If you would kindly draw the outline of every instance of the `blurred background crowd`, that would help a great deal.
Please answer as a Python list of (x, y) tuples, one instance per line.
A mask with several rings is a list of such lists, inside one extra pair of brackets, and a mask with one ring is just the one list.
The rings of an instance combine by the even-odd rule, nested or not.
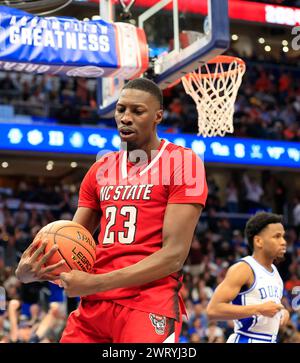
[[(300, 141), (300, 85), (292, 80), (299, 77), (299, 70), (291, 70), (276, 66), (264, 66), (248, 62), (245, 76), (236, 101), (234, 121), (235, 129), (235, 135), (239, 137), (251, 137), (261, 139)], [(36, 76), (18, 73), (10, 73), (0, 72), (0, 105), (6, 105), (1, 111), (8, 113), (7, 106), (12, 107), (11, 113), (41, 117), (46, 117), (54, 122), (65, 124), (90, 124), (95, 125), (100, 123), (97, 113), (97, 82), (93, 79), (74, 78), (64, 79), (47, 75)], [(164, 91), (165, 106), (163, 130), (172, 133), (180, 132), (191, 133), (197, 132), (197, 125), (194, 121), (197, 117), (197, 112), (194, 101), (186, 94), (182, 86), (180, 85)], [(113, 122), (101, 120), (101, 127), (113, 127)]]
[[(280, 334), (280, 342), (300, 342), (300, 314), (292, 308), (293, 288), (300, 285), (300, 199), (295, 199), (290, 204), (284, 201), (284, 188), (273, 205), (263, 198), (267, 189), (275, 194), (279, 187), (276, 183), (263, 182), (243, 173), (240, 186), (235, 184), (233, 176), (225, 191), (225, 198), (221, 197), (222, 188), (212, 177), (208, 177), (209, 195), (206, 208), (197, 226), (190, 252), (184, 268), (184, 282), (181, 292), (186, 303), (189, 319), (184, 321), (181, 338), (181, 342), (224, 342), (232, 330), (232, 322), (209, 322), (205, 312), (206, 306), (215, 288), (222, 280), (228, 268), (238, 259), (249, 254), (248, 247), (243, 234), (244, 225), (249, 215), (259, 209), (272, 210), (279, 213), (290, 213), (292, 217), (286, 231), (288, 246), (285, 259), (279, 262), (278, 267), (285, 284), (284, 303), (291, 313), (290, 323)], [(14, 189), (8, 188), (0, 188), (0, 285), (6, 289), (7, 310), (0, 315), (0, 342), (14, 342), (36, 341), (37, 335), (42, 342), (58, 342), (68, 314), (77, 307), (78, 299), (67, 299), (61, 288), (49, 282), (40, 283), (22, 284), (16, 279), (14, 272), (21, 255), (31, 242), (39, 229), (50, 222), (60, 219), (71, 219), (77, 206), (78, 190), (79, 184), (59, 184), (51, 185), (43, 179), (30, 182), (20, 181)]]
[[(296, 141), (300, 141), (300, 85), (292, 80), (299, 75), (299, 71), (290, 71), (276, 67), (264, 67), (247, 62), (247, 71), (244, 77), (235, 106), (235, 135), (241, 137), (250, 137), (265, 139)], [(99, 118), (97, 114), (96, 89), (96, 80), (88, 79), (70, 78), (66, 80), (46, 75), (35, 76), (17, 73), (8, 73), (0, 72), (0, 104), (9, 105), (14, 108), (13, 112), (18, 114), (49, 118), (64, 124), (99, 124)], [(164, 95), (165, 99), (164, 130), (170, 132), (184, 132), (189, 133), (196, 132), (197, 124), (193, 121), (198, 117), (194, 102), (184, 91), (181, 85), (165, 90)], [(101, 126), (113, 126), (111, 122), (101, 122)]]

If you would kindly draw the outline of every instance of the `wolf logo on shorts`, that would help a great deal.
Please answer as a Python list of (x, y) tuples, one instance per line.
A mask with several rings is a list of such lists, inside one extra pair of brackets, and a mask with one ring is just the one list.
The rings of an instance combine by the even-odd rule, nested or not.
[(165, 330), (166, 324), (166, 317), (150, 313), (149, 316), (150, 319), (152, 324), (155, 328), (156, 333), (159, 335), (163, 335)]

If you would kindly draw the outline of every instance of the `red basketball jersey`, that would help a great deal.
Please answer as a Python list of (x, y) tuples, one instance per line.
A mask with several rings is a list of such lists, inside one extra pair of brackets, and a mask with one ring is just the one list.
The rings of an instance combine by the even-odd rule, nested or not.
[[(168, 203), (196, 203), (204, 206), (207, 198), (207, 189), (204, 166), (202, 161), (193, 151), (162, 140), (150, 163), (141, 161), (133, 163), (126, 159), (128, 154), (124, 151), (109, 153), (104, 156), (91, 167), (82, 182), (79, 195), (79, 207), (88, 207), (101, 212), (99, 240), (96, 261), (93, 272), (101, 274), (126, 267), (136, 263), (158, 250), (162, 247), (162, 238), (164, 215)], [(181, 271), (155, 281), (139, 286), (116, 289), (88, 296), (83, 299), (92, 300), (97, 299), (112, 300), (127, 307), (179, 319), (179, 290), (181, 286)]]

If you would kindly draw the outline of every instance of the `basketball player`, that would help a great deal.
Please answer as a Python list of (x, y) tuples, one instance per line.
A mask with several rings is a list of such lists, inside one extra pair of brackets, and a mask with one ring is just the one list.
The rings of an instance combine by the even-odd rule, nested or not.
[[(195, 228), (207, 197), (207, 188), (203, 164), (200, 158), (189, 149), (183, 148), (158, 138), (156, 129), (163, 116), (163, 99), (161, 90), (152, 81), (140, 78), (129, 82), (124, 86), (117, 104), (115, 114), (116, 123), (122, 143), (122, 151), (106, 154), (90, 168), (81, 185), (78, 208), (73, 220), (84, 226), (92, 233), (100, 225), (99, 242), (96, 261), (92, 274), (74, 270), (60, 275), (62, 285), (68, 296), (81, 296), (81, 302), (77, 310), (70, 314), (61, 342), (117, 342), (121, 343), (146, 342), (154, 343), (178, 341), (184, 307), (179, 294), (181, 283), (181, 269), (189, 251)], [(53, 272), (57, 266), (45, 269), (42, 265), (54, 252), (50, 250), (41, 263), (37, 260), (43, 252), (43, 246), (35, 252), (33, 260), (28, 254), (21, 259), (16, 275), (23, 281), (29, 282), (36, 279), (57, 278)]]
[(286, 251), (285, 231), (280, 216), (273, 213), (259, 212), (246, 223), (245, 233), (250, 247), (253, 252), (252, 256), (245, 257), (229, 268), (224, 280), (216, 289), (207, 308), (207, 315), (214, 320), (234, 320), (234, 332), (226, 342), (232, 343), (270, 343), (276, 342), (279, 326), (287, 324), (290, 315), (281, 303), (283, 292), (283, 282), (273, 262), (277, 258), (282, 258)]

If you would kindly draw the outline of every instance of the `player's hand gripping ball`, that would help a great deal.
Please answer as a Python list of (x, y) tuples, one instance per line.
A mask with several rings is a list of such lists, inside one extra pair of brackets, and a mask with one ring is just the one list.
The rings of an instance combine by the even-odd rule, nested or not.
[(51, 249), (53, 245), (57, 245), (58, 249), (50, 259), (46, 263), (44, 267), (55, 264), (62, 260), (65, 260), (65, 264), (59, 267), (51, 273), (58, 275), (63, 272), (69, 272), (72, 270), (78, 270), (86, 272), (90, 272), (94, 265), (96, 257), (96, 244), (91, 234), (86, 228), (79, 224), (71, 221), (64, 220), (61, 220), (50, 223), (41, 229), (36, 236), (33, 242), (40, 240), (40, 244), (45, 238), (48, 242), (45, 248), (44, 255)]

